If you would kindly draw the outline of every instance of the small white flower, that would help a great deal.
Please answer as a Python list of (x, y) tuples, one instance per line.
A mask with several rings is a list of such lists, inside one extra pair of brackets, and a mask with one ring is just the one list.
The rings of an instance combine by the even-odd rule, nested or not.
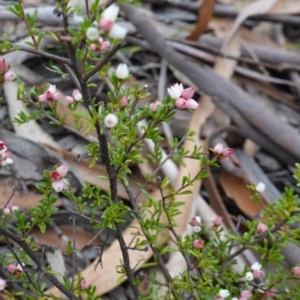
[(117, 78), (122, 79), (124, 79), (128, 77), (129, 75), (129, 70), (126, 64), (119, 64), (119, 65), (116, 70), (116, 74)]
[(109, 37), (117, 39), (124, 39), (127, 33), (127, 29), (122, 26), (118, 24), (113, 24), (112, 28), (110, 29), (108, 34), (109, 36)]
[(5, 163), (7, 165), (13, 164), (13, 159), (9, 157), (10, 158), (6, 158)]
[(256, 186), (255, 188), (257, 192), (262, 193), (265, 191), (265, 184), (263, 182), (259, 182)]
[(77, 101), (81, 101), (82, 99), (82, 94), (81, 93), (77, 93), (74, 97), (75, 100)]
[(54, 94), (56, 91), (56, 85), (50, 85), (48, 89), (48, 91), (52, 94)]
[(193, 229), (194, 233), (197, 233), (201, 231), (201, 227), (199, 226), (194, 226)]
[(107, 128), (112, 128), (116, 126), (118, 122), (118, 117), (115, 115), (111, 113), (107, 115), (104, 120), (104, 123)]
[(102, 18), (105, 19), (103, 18), (109, 19), (113, 21), (115, 21), (118, 15), (119, 11), (119, 6), (115, 4), (113, 4), (111, 5), (104, 10), (102, 14)]
[(255, 263), (251, 265), (250, 269), (256, 271), (260, 271), (262, 267), (262, 265), (260, 263), (256, 262)]
[(254, 278), (253, 274), (251, 272), (247, 272), (245, 275), (245, 279), (248, 281), (252, 281)]
[(94, 41), (98, 39), (99, 37), (99, 32), (97, 28), (93, 27), (89, 27), (86, 32), (86, 36), (89, 40)]
[(235, 297), (230, 300), (240, 300), (236, 297)]
[(174, 86), (170, 86), (172, 87), (168, 88), (168, 92), (171, 98), (175, 100), (179, 98), (181, 95), (181, 91), (175, 87)]
[(223, 289), (219, 291), (219, 295), (221, 298), (225, 298), (229, 296), (230, 294), (230, 292), (229, 291), (224, 289), (223, 291)]

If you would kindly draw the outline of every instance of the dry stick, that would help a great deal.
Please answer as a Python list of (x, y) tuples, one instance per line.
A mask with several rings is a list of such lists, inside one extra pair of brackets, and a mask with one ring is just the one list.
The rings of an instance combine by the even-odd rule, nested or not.
[(77, 297), (62, 284), (61, 284), (55, 276), (51, 274), (46, 271), (46, 267), (37, 256), (36, 254), (24, 240), (14, 233), (0, 226), (0, 234), (1, 234), (11, 239), (21, 247), (28, 255), (41, 271), (46, 278), (58, 288), (61, 292), (72, 300), (77, 300)]
[[(272, 15), (264, 14), (262, 15), (251, 16), (246, 20), (261, 21), (267, 21), (276, 23), (280, 23), (292, 25), (300, 25), (300, 19), (298, 16), (282, 15)], [(195, 2), (181, 1), (174, 1), (174, 2), (167, 0), (144, 0), (144, 2), (162, 6), (167, 6), (165, 5), (171, 6), (195, 13), (199, 10), (199, 4)], [(220, 17), (229, 18), (233, 18), (235, 19), (238, 14), (238, 11), (228, 5), (220, 4), (215, 4), (214, 11), (213, 15)]]
[[(205, 68), (186, 59), (167, 44), (165, 40), (151, 24), (137, 9), (130, 5), (126, 4), (119, 4), (128, 17), (156, 52), (164, 58), (178, 70), (185, 74), (197, 87), (205, 93), (212, 96), (217, 99), (216, 103), (218, 106), (221, 101), (228, 102), (241, 113), (246, 120), (280, 146), (293, 155), (293, 161), (300, 160), (300, 140), (298, 132), (269, 112), (264, 105), (257, 100), (250, 97), (239, 87), (215, 73), (209, 68)], [(258, 139), (254, 137), (255, 143)]]
[[(299, 69), (300, 60), (300, 56), (297, 52), (289, 51), (283, 49), (279, 49), (265, 46), (249, 42), (244, 42), (241, 46), (242, 55), (249, 58), (253, 58), (252, 57), (248, 50), (250, 47), (252, 50), (260, 60), (262, 62), (268, 62), (272, 64), (276, 64), (278, 69), (278, 67), (283, 69), (288, 68)], [(214, 37), (210, 35), (203, 35), (199, 40), (199, 47), (202, 47), (214, 49), (215, 51), (219, 51), (225, 39), (217, 37)], [(247, 47), (244, 45), (247, 44)]]
[[(96, 122), (95, 127), (97, 134), (104, 165), (105, 165), (109, 179), (111, 194), (111, 198), (114, 203), (118, 203), (119, 202), (117, 190), (117, 172), (111, 164), (109, 154), (107, 138), (105, 134), (100, 132), (101, 130), (99, 122)], [(89, 78), (94, 74), (90, 73), (83, 75), (80, 68), (76, 55), (76, 50), (74, 46), (71, 42), (67, 42), (71, 63), (74, 73), (78, 79), (83, 97), (84, 103), (87, 107), (93, 106), (91, 95), (86, 83)], [(135, 280), (133, 271), (130, 266), (130, 259), (126, 243), (125, 242), (120, 225), (116, 223), (116, 233), (117, 239), (119, 243), (123, 258), (124, 263), (124, 267), (131, 286), (136, 299), (139, 299), (140, 293), (136, 285), (134, 284)], [(67, 14), (63, 11), (62, 13), (63, 21), (63, 25), (65, 29), (66, 33), (68, 33), (69, 23)], [(100, 64), (96, 67), (99, 72), (102, 66)], [(65, 8), (63, 2), (61, 1), (62, 6), (65, 11)], [(117, 46), (111, 51), (116, 51), (118, 46)]]

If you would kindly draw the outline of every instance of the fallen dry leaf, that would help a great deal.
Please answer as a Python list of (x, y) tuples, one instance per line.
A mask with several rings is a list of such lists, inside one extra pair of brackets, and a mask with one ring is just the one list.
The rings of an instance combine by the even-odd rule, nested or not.
[[(96, 286), (96, 291), (95, 295), (102, 295), (108, 292), (117, 286), (117, 282), (120, 278), (120, 274), (116, 271), (118, 266), (120, 265), (120, 261), (123, 260), (122, 254), (120, 248), (119, 243), (116, 239), (109, 248), (103, 253), (102, 259), (103, 265), (103, 269), (99, 266), (95, 269), (98, 262), (98, 258), (90, 265), (86, 269), (81, 272), (81, 276), (90, 282), (91, 284)], [(153, 254), (151, 250), (145, 251), (147, 252), (141, 251), (128, 250), (130, 257), (130, 263), (131, 267), (137, 270), (141, 268), (142, 264), (151, 258)], [(142, 232), (139, 224), (134, 220), (127, 229), (123, 233), (123, 237), (127, 246), (131, 242), (132, 238), (136, 233), (137, 231)], [(61, 292), (55, 287), (54, 287), (45, 292), (48, 294), (52, 293), (54, 295), (58, 297), (62, 296)], [(157, 200), (161, 198), (159, 190), (157, 188), (151, 195), (152, 198)], [(165, 238), (161, 234), (158, 240), (158, 244), (162, 244)], [(121, 282), (125, 281), (127, 277), (122, 277)], [(140, 240), (143, 240), (143, 235), (139, 236)], [(151, 215), (147, 211), (148, 219)]]
[(252, 201), (249, 197), (253, 196), (253, 192), (249, 191), (246, 186), (248, 184), (243, 178), (239, 178), (223, 170), (222, 169), (220, 177), (220, 183), (224, 191), (229, 198), (233, 199), (240, 210), (250, 217), (254, 217), (262, 210), (262, 206)]
[[(21, 192), (17, 191), (13, 197), (10, 202), (14, 205), (15, 205), (21, 208), (21, 209), (25, 209), (29, 207), (33, 207), (38, 205), (40, 200), (43, 198), (43, 195), (38, 194), (28, 191), (24, 192), (20, 191)], [(8, 178), (0, 180), (0, 192), (1, 196), (0, 201), (0, 207), (2, 208), (6, 203), (12, 194), (12, 188), (15, 187), (19, 186), (17, 180), (16, 180), (12, 178)], [(58, 199), (54, 205), (56, 206), (60, 206), (61, 204), (60, 200)]]
[(215, 2), (217, 1), (213, 0), (204, 0), (201, 5), (199, 9), (197, 25), (191, 33), (187, 38), (188, 40), (192, 40), (196, 41), (205, 31), (207, 27), (209, 21), (214, 11)]
[[(51, 228), (47, 228), (45, 234), (41, 233), (39, 229), (37, 228), (36, 228), (32, 230), (32, 235), (35, 236), (37, 244), (50, 245), (55, 245), (59, 247), (60, 249), (64, 250), (66, 249), (66, 245), (64, 244), (62, 240)], [(78, 251), (82, 250), (93, 237), (94, 236), (90, 233), (84, 230), (77, 228), (76, 229), (76, 241), (75, 246)], [(64, 225), (58, 226), (63, 233), (63, 234), (68, 237), (70, 241), (73, 241), (73, 230), (72, 226)], [(91, 246), (101, 246), (101, 244), (99, 240), (95, 239), (92, 243), (91, 241)]]

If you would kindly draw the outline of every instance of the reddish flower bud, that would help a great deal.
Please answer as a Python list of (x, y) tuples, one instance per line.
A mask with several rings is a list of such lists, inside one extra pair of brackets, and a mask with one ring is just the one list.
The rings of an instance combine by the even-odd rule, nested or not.
[(217, 216), (214, 220), (214, 222), (213, 222), (215, 226), (220, 226), (221, 225), (223, 221), (223, 217), (219, 216)]
[(300, 266), (296, 267), (294, 267), (293, 270), (294, 275), (300, 277)]
[(203, 244), (204, 244), (203, 240), (199, 239), (198, 239), (193, 242), (193, 246), (198, 249), (202, 248)]
[(0, 72), (3, 73), (7, 72), (8, 71), (8, 67), (6, 63), (6, 61), (7, 60), (4, 59), (0, 60)]
[(189, 109), (195, 110), (196, 109), (200, 106), (199, 105), (194, 99), (188, 99), (186, 102), (186, 107)]
[(96, 51), (97, 49), (97, 45), (95, 44), (91, 44), (90, 47), (92, 51)]
[(99, 28), (106, 32), (109, 32), (112, 27), (114, 23), (114, 21), (110, 19), (105, 18), (103, 19), (99, 22)]
[(121, 105), (122, 107), (126, 107), (128, 104), (128, 100), (129, 96), (128, 95), (124, 95), (121, 99)]
[(149, 106), (150, 111), (155, 112), (156, 112), (157, 108), (157, 107), (156, 103), (151, 103)]
[(15, 73), (11, 71), (7, 71), (4, 75), (4, 80), (7, 82), (13, 81), (16, 77), (16, 74)]
[(6, 143), (0, 140), (0, 155), (4, 154), (7, 150), (7, 146)]
[(84, 289), (88, 289), (90, 285), (89, 281), (85, 279), (84, 278), (81, 282), (81, 287)]
[(259, 223), (257, 227), (258, 232), (260, 233), (264, 233), (268, 228), (268, 226), (267, 225), (263, 223)]
[(242, 298), (248, 299), (252, 296), (252, 292), (248, 290), (245, 290), (241, 292), (240, 295)]
[(0, 291), (3, 291), (5, 289), (6, 285), (6, 281), (0, 278)]
[(271, 291), (266, 291), (266, 293), (265, 293), (268, 297), (272, 298), (276, 297), (276, 293), (275, 293)]
[(110, 42), (109, 41), (105, 41), (101, 44), (100, 49), (100, 51), (105, 52), (110, 46)]
[(199, 226), (201, 223), (201, 217), (199, 216), (196, 216), (192, 217), (190, 222), (192, 226)]
[(192, 98), (193, 96), (195, 91), (194, 88), (190, 87), (185, 89), (184, 89), (181, 94), (182, 95), (180, 96), (186, 100), (188, 100)]
[(187, 101), (183, 98), (178, 98), (175, 102), (175, 107), (181, 110), (186, 109), (187, 107)]

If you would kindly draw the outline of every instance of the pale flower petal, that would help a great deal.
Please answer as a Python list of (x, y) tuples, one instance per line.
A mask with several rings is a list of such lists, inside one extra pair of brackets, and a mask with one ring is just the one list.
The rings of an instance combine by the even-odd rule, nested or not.
[(127, 33), (127, 29), (122, 26), (118, 24), (113, 24), (113, 25), (109, 31), (108, 36), (109, 34), (109, 37), (116, 39), (123, 39), (125, 38)]
[(103, 20), (105, 18), (109, 19), (113, 21), (115, 21), (119, 13), (119, 6), (115, 4), (112, 4), (103, 11), (102, 16)]

